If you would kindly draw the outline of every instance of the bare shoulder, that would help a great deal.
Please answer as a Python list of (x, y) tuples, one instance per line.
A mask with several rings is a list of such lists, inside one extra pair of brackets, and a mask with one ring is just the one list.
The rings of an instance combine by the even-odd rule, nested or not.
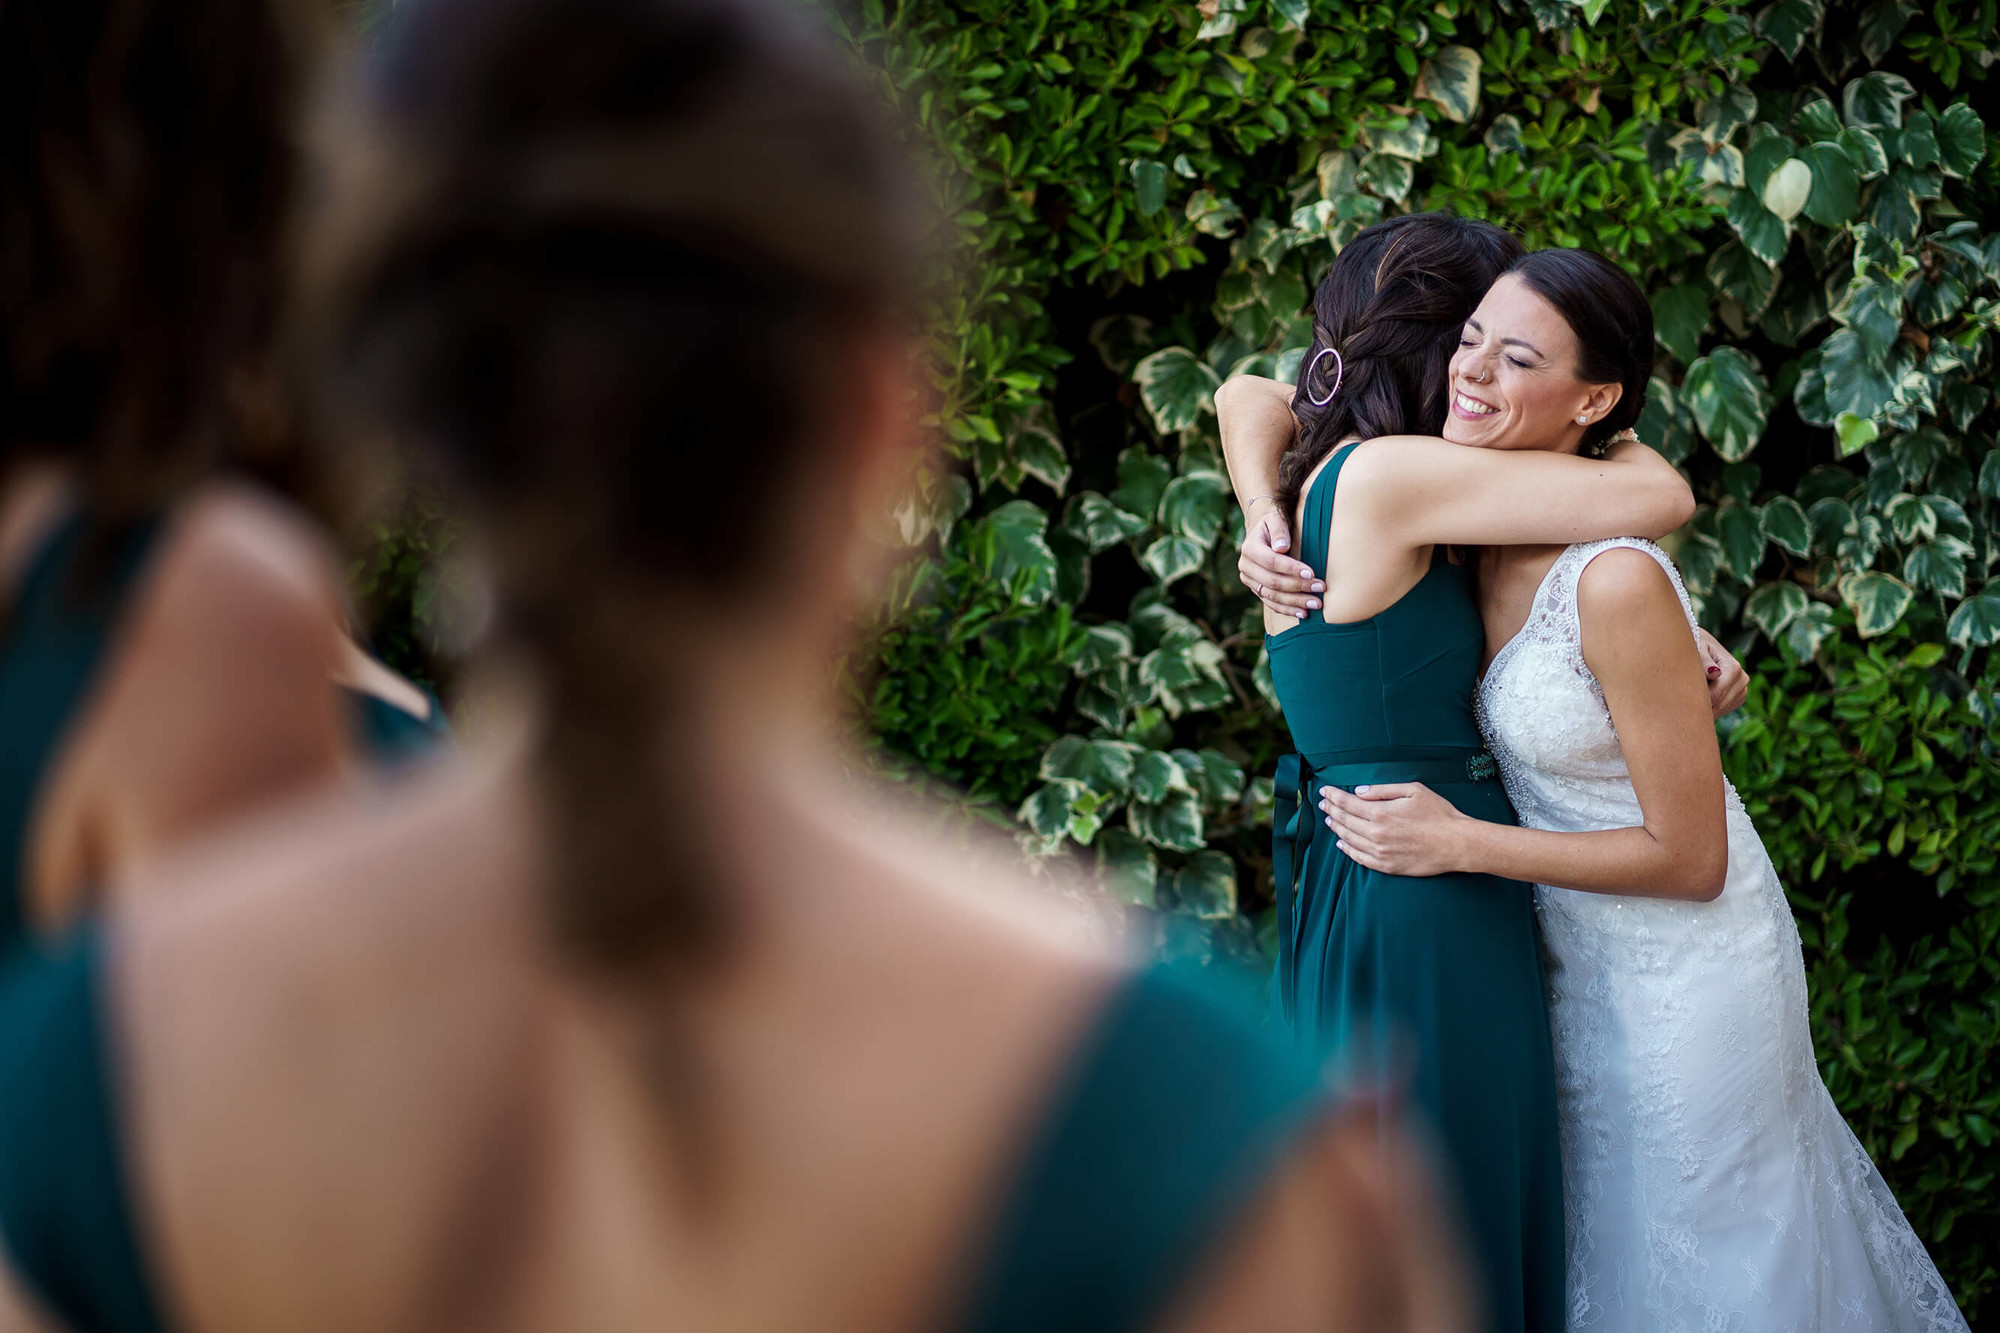
[(1470, 455), (1484, 452), (1453, 444), (1438, 437), (1419, 435), (1378, 436), (1352, 445), (1341, 475), (1343, 489), (1389, 497), (1400, 495), (1417, 486), (1432, 486), (1455, 475), (1454, 468)]
[(336, 562), (329, 547), (303, 516), (278, 499), (243, 486), (217, 486), (194, 498), (175, 518), (153, 579), (152, 598), (163, 619), (195, 632), (237, 625), (267, 634), (334, 631), (341, 606)]
[(1579, 613), (1586, 621), (1598, 617), (1651, 612), (1670, 612), (1673, 623), (1684, 623), (1684, 617), (1672, 578), (1656, 556), (1635, 546), (1611, 546), (1590, 557), (1578, 575), (1577, 592)]

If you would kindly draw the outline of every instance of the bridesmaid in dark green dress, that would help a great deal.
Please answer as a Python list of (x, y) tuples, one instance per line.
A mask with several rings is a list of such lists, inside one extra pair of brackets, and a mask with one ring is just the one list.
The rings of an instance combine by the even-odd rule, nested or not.
[(1450, 556), (1450, 547), (1582, 540), (1600, 533), (1668, 532), (1692, 512), (1692, 494), (1673, 468), (1644, 447), (1566, 469), (1541, 468), (1538, 457), (1458, 447), (1437, 436), (1447, 423), (1446, 365), (1479, 298), (1520, 249), (1496, 228), (1439, 213), (1378, 223), (1344, 248), (1315, 295), (1315, 336), (1294, 395), (1267, 381), (1232, 380), (1220, 396), (1225, 444), (1241, 495), (1245, 432), (1271, 434), (1300, 437), (1268, 499), (1294, 518), (1303, 563), (1325, 574), (1324, 596), (1299, 621), (1265, 610), (1271, 675), (1297, 750), (1279, 765), (1274, 850), (1281, 941), (1273, 1005), (1310, 1050), (1343, 1051), (1350, 1066), (1390, 1063), (1435, 1133), (1495, 1333), (1559, 1333), (1564, 1323), (1564, 1219), (1553, 1066), (1530, 885), (1479, 874), (1406, 879), (1366, 870), (1343, 855), (1316, 812), (1318, 787), (1422, 780), (1471, 816), (1511, 824), (1515, 817), (1480, 738), (1472, 703), (1485, 637), (1466, 568)]

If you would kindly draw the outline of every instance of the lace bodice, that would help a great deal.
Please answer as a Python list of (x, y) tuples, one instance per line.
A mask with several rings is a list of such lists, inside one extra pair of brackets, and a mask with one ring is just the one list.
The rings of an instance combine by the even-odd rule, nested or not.
[[(1479, 725), (1524, 825), (1565, 831), (1625, 827), (1640, 822), (1640, 812), (1618, 736), (1600, 686), (1584, 660), (1576, 590), (1584, 568), (1603, 551), (1623, 547), (1644, 551), (1658, 561), (1671, 579), (1693, 633), (1695, 618), (1685, 588), (1670, 558), (1651, 542), (1627, 538), (1574, 545), (1560, 555), (1543, 579), (1522, 629), (1497, 653), (1476, 694)], [(1726, 786), (1725, 798), (1732, 812), (1742, 810), (1735, 792)]]
[[(1707, 903), (1537, 887), (1558, 1079), (1568, 1236), (1568, 1328), (1599, 1333), (1816, 1333), (1820, 1330), (1964, 1333), (1966, 1326), (1935, 1267), (1825, 1089), (1813, 1057), (1800, 940), (1778, 876), (1734, 790), (1725, 790), (1729, 867), (1722, 895)], [(1618, 539), (1569, 547), (1547, 572), (1522, 630), (1496, 655), (1475, 697), (1479, 724), (1523, 825), (1566, 832), (1636, 826), (1644, 819), (1602, 690), (1584, 659), (1576, 592), (1583, 570), (1601, 552), (1623, 546), (1646, 552), (1666, 570), (1694, 626), (1685, 591), (1669, 557), (1649, 541)]]

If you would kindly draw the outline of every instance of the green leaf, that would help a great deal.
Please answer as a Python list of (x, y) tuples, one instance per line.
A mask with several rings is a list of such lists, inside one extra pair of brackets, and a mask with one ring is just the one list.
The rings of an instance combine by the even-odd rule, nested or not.
[(1715, 251), (1707, 263), (1706, 272), (1711, 284), (1717, 291), (1734, 299), (1743, 310), (1747, 318), (1755, 319), (1761, 315), (1769, 304), (1777, 283), (1777, 271), (1738, 241), (1730, 241)]
[(2000, 499), (2000, 449), (1988, 453), (1981, 465), (1978, 481), (1979, 494), (1989, 499)]
[(1700, 339), (1710, 326), (1710, 311), (1706, 290), (1694, 284), (1679, 284), (1655, 293), (1651, 300), (1655, 323), (1655, 332), (1658, 342), (1684, 364), (1691, 364), (1699, 355)]
[(1806, 611), (1808, 597), (1797, 584), (1788, 579), (1759, 586), (1750, 596), (1745, 604), (1745, 616), (1772, 641), (1777, 641), (1784, 630)]
[(1489, 154), (1523, 153), (1522, 125), (1518, 117), (1512, 114), (1504, 114), (1493, 118), (1482, 141)]
[(1297, 30), (1303, 30), (1310, 15), (1310, 0), (1272, 0), (1273, 9), (1282, 19), (1284, 26)]
[(1807, 138), (1817, 140), (1833, 139), (1840, 131), (1842, 126), (1838, 112), (1826, 97), (1815, 96), (1800, 106), (1794, 117), (1794, 126)]
[(1834, 426), (1837, 436), (1839, 456), (1845, 458), (1864, 449), (1878, 438), (1879, 428), (1873, 419), (1858, 416), (1850, 411), (1842, 411), (1835, 417)]
[(2000, 587), (1989, 585), (1978, 594), (1963, 601), (1953, 613), (1946, 626), (1946, 633), (1951, 642), (1962, 647), (1988, 647), (2000, 641)]
[(1963, 597), (1966, 581), (1966, 561), (1974, 552), (1969, 544), (1955, 537), (1941, 535), (1936, 540), (1922, 543), (1909, 550), (1905, 557), (1903, 568), (1904, 577), (1915, 587), (1937, 593), (1946, 598)]
[(1757, 31), (1789, 60), (1796, 59), (1807, 37), (1819, 28), (1823, 12), (1820, 0), (1779, 0), (1762, 12), (1757, 21)]
[(1478, 51), (1468, 47), (1452, 45), (1441, 48), (1424, 63), (1415, 86), (1414, 97), (1432, 101), (1445, 119), (1458, 123), (1465, 123), (1476, 109), (1479, 99), (1482, 58)]
[(1214, 541), (1226, 514), (1230, 488), (1223, 474), (1200, 469), (1181, 476), (1168, 485), (1163, 495), (1160, 509), (1162, 525), (1171, 533), (1193, 540), (1205, 550)]
[(1127, 808), (1127, 825), (1133, 834), (1154, 845), (1180, 851), (1193, 851), (1203, 847), (1203, 819), (1197, 800), (1191, 792), (1175, 791), (1160, 803), (1134, 802)]
[(1172, 753), (1206, 805), (1224, 805), (1237, 799), (1244, 786), (1244, 771), (1219, 751), (1207, 749), (1198, 752), (1182, 749)]
[(1868, 214), (1868, 224), (1887, 237), (1903, 245), (1910, 245), (1916, 240), (1921, 224), (1921, 210), (1917, 197), (1907, 185), (1900, 167), (1877, 187)]
[(1836, 320), (1855, 331), (1868, 355), (1878, 358), (1885, 357), (1899, 339), (1904, 319), (1902, 290), (1900, 284), (1863, 279), (1851, 285), (1845, 299), (1833, 313)]
[(1831, 607), (1815, 602), (1809, 604), (1784, 630), (1780, 645), (1794, 661), (1810, 660), (1826, 640), (1836, 633)]
[(1097, 493), (1087, 492), (1073, 498), (1064, 514), (1064, 529), (1083, 543), (1094, 554), (1146, 532), (1151, 525), (1146, 519), (1126, 511)]
[(1121, 452), (1118, 461), (1118, 486), (1109, 497), (1114, 504), (1150, 524), (1158, 513), (1162, 496), (1172, 476), (1171, 468), (1165, 460), (1149, 452), (1142, 446), (1132, 446)]
[(1940, 162), (1939, 149), (1934, 130), (1934, 123), (1927, 113), (1913, 110), (1907, 118), (1898, 140), (1899, 156), (1906, 165), (1916, 168), (1935, 167)]
[(1765, 379), (1749, 356), (1738, 348), (1724, 346), (1691, 364), (1681, 390), (1704, 436), (1726, 462), (1736, 462), (1747, 456), (1761, 436), (1772, 402)]
[(1843, 102), (1844, 117), (1850, 127), (1898, 129), (1902, 122), (1901, 106), (1904, 102), (1915, 96), (1915, 90), (1907, 80), (1898, 75), (1876, 70), (1850, 83), (1844, 91)]
[(1164, 802), (1174, 792), (1193, 792), (1193, 788), (1178, 762), (1169, 754), (1155, 750), (1139, 751), (1131, 770), (1129, 785), (1132, 796), (1137, 800), (1152, 803)]
[(1149, 216), (1159, 212), (1165, 207), (1169, 175), (1167, 165), (1153, 158), (1135, 160), (1130, 167), (1134, 183), (1137, 207), (1141, 216)]
[(1804, 206), (1805, 216), (1824, 226), (1841, 227), (1851, 222), (1858, 213), (1860, 200), (1860, 178), (1853, 161), (1844, 150), (1833, 144), (1817, 143), (1804, 150), (1803, 161), (1810, 170), (1812, 187)]
[(1862, 179), (1872, 179), (1886, 172), (1890, 166), (1888, 155), (1879, 138), (1870, 130), (1860, 127), (1849, 127), (1836, 136), (1835, 144), (1852, 162)]
[(1167, 586), (1199, 569), (1206, 551), (1205, 546), (1186, 537), (1170, 535), (1158, 538), (1141, 554), (1140, 561), (1154, 576), (1162, 586)]
[(1061, 441), (1053, 431), (1042, 425), (1030, 423), (1017, 427), (1012, 434), (1009, 443), (1014, 464), (1027, 474), (1036, 477), (1060, 495), (1066, 485), (1070, 472), (1070, 466)]
[(1172, 875), (1174, 896), (1181, 910), (1194, 917), (1207, 920), (1225, 920), (1235, 916), (1237, 909), (1237, 877), (1235, 863), (1226, 853), (1212, 850), (1203, 850), (1193, 854), (1181, 868)]
[(1898, 541), (1905, 544), (1929, 539), (1937, 532), (1938, 522), (1936, 511), (1914, 495), (1898, 494), (1885, 506), (1884, 515)]
[(1118, 314), (1099, 319), (1090, 327), (1089, 340), (1108, 369), (1123, 377), (1148, 345), (1152, 322), (1138, 315)]
[(1937, 119), (1936, 132), (1940, 165), (1947, 175), (1961, 178), (1969, 176), (1985, 155), (1984, 125), (1978, 114), (1966, 103), (1957, 101), (1940, 113)]
[(1916, 11), (1915, 7), (1898, 0), (1879, 0), (1863, 12), (1860, 20), (1859, 33), (1863, 50), (1871, 64), (1880, 62), (1893, 46), (1896, 38), (1902, 31)]
[(1848, 575), (1840, 581), (1841, 598), (1854, 613), (1857, 633), (1864, 638), (1876, 637), (1895, 627), (1914, 598), (1913, 590), (1899, 578), (1877, 572)]
[(1763, 507), (1761, 518), (1762, 530), (1767, 538), (1792, 555), (1802, 558), (1810, 553), (1812, 542), (1810, 525), (1804, 510), (1795, 499), (1788, 496), (1777, 496)]
[(1115, 899), (1132, 905), (1149, 908), (1155, 905), (1158, 876), (1156, 857), (1137, 836), (1123, 830), (1108, 829), (1097, 836), (1095, 846), (1098, 872), (1107, 890)]
[(1776, 265), (1782, 260), (1790, 238), (1790, 227), (1764, 205), (1751, 190), (1743, 189), (1731, 196), (1727, 211), (1728, 220), (1751, 253), (1768, 265)]
[(1130, 743), (1102, 739), (1086, 741), (1074, 736), (1060, 738), (1044, 754), (1038, 774), (1046, 781), (1072, 780), (1100, 793), (1122, 794), (1132, 789), (1136, 761), (1141, 752)]
[(1763, 188), (1761, 198), (1764, 207), (1782, 222), (1789, 223), (1802, 211), (1814, 185), (1813, 172), (1806, 162), (1793, 158), (1785, 161), (1772, 172)]
[(1763, 558), (1766, 541), (1757, 511), (1745, 505), (1727, 504), (1718, 511), (1716, 521), (1723, 566), (1741, 582), (1750, 582)]
[(1711, 144), (1720, 144), (1737, 129), (1753, 120), (1757, 110), (1757, 95), (1748, 88), (1732, 83), (1723, 86), (1719, 93), (1698, 108), (1697, 125), (1701, 137)]
[(1819, 370), (1824, 382), (1825, 404), (1829, 411), (1873, 419), (1880, 415), (1894, 396), (1895, 386), (1881, 360), (1871, 355), (1855, 330), (1842, 328), (1827, 337), (1819, 349)]
[(1233, 200), (1210, 189), (1200, 189), (1191, 194), (1185, 209), (1186, 218), (1203, 234), (1220, 237), (1228, 235), (1232, 226), (1242, 218), (1242, 210)]
[(976, 541), (984, 552), (992, 578), (1025, 602), (1036, 605), (1046, 601), (1056, 592), (1057, 560), (1046, 539), (1047, 512), (1028, 500), (1013, 500), (975, 524)]
[(1675, 387), (1656, 377), (1649, 384), (1645, 402), (1634, 428), (1641, 439), (1672, 463), (1678, 464), (1690, 457), (1698, 443), (1698, 429), (1691, 414), (1681, 402), (1679, 392)]
[(1245, 8), (1245, 0), (1217, 0), (1213, 16), (1208, 18), (1197, 31), (1197, 39), (1206, 41), (1228, 36), (1235, 32), (1239, 19)]
[(1016, 814), (1016, 820), (1026, 826), (1040, 837), (1051, 838), (1063, 835), (1067, 830), (1071, 815), (1071, 797), (1077, 789), (1073, 785), (1054, 783), (1039, 788), (1026, 799)]
[(1213, 395), (1221, 383), (1220, 378), (1205, 362), (1183, 347), (1168, 347), (1147, 357), (1134, 368), (1133, 377), (1140, 387), (1142, 399), (1160, 433), (1165, 434), (1187, 429), (1204, 411), (1213, 411)]

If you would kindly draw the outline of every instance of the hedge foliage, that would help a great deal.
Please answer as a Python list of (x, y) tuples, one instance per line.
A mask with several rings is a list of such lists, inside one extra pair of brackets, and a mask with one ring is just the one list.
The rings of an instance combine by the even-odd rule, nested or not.
[(938, 426), (950, 453), (898, 517), (911, 559), (869, 641), (875, 669), (857, 679), (857, 705), (896, 762), (963, 787), (1037, 855), (1081, 858), (1182, 949), (1256, 968), (1270, 930), (1269, 771), (1287, 742), (1271, 694), (1257, 609), (1233, 578), (1240, 523), (1220, 467), (1211, 393), (1229, 374), (1293, 374), (1310, 286), (1346, 237), (1380, 216), (1443, 207), (1511, 224), (1533, 244), (1584, 245), (1617, 256), (1653, 293), (1661, 354), (1641, 433), (1688, 471), (1705, 503), (1675, 549), (1705, 621), (1755, 666), (1750, 706), (1724, 726), (1726, 763), (1790, 885), (1809, 956), (1817, 1046), (1827, 1080), (1971, 1313), (2000, 1289), (2000, 1209), (1993, 1203), (2000, 1113), (2000, 763), (1997, 758), (2000, 523), (1993, 336), (2000, 323), (2000, 169), (1987, 149), (1996, 0), (1869, 0), (862, 0), (836, 7), (849, 37), (908, 114), (915, 144), (945, 167), (938, 187), (970, 258), (959, 289), (936, 309)]

